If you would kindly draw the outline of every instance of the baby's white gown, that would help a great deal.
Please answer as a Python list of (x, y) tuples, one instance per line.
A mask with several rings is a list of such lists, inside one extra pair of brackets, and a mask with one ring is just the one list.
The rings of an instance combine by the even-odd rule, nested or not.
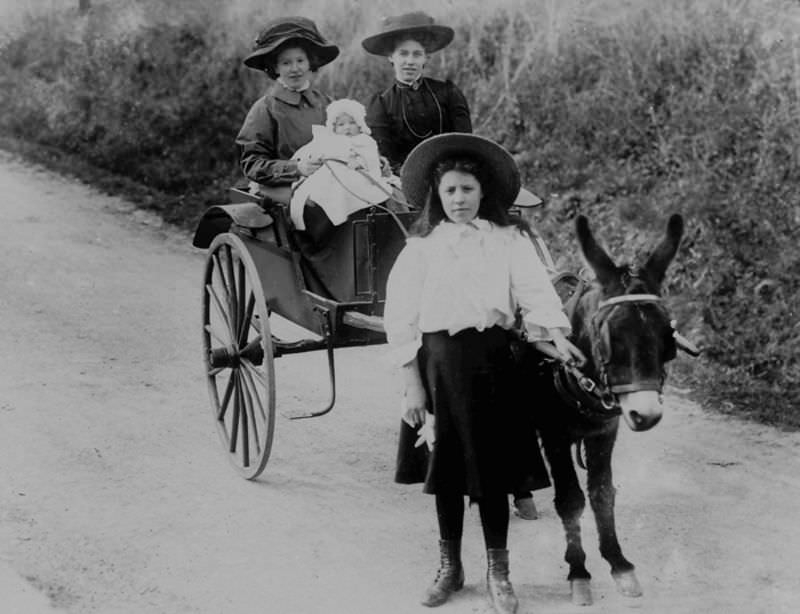
[[(335, 226), (341, 224), (354, 212), (383, 202), (391, 196), (392, 187), (381, 175), (380, 163), (377, 143), (369, 135), (361, 134), (352, 137), (333, 133), (326, 126), (314, 125), (312, 129), (313, 140), (298, 150), (292, 159), (299, 160), (321, 157), (326, 161), (318, 170), (295, 184), (290, 204), (290, 216), (297, 230), (305, 230), (303, 219), (303, 209), (307, 199), (311, 199), (321, 207)], [(358, 156), (365, 167), (362, 171), (348, 167), (348, 161), (354, 156)]]

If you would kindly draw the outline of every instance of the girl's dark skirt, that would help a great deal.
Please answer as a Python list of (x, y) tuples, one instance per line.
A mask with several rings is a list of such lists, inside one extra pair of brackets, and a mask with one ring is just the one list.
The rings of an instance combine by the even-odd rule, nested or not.
[(436, 441), (430, 453), (425, 445), (415, 448), (417, 432), (402, 421), (395, 481), (406, 484), (424, 482), (424, 492), (432, 494), (459, 493), (475, 498), (494, 493), (510, 493), (547, 487), (550, 483), (540, 450), (534, 424), (535, 400), (530, 389), (525, 389), (525, 379), (512, 356), (509, 332), (498, 327), (482, 331), (467, 329), (451, 336), (446, 331), (423, 334), (418, 361), (428, 398), (428, 407), (436, 416)]

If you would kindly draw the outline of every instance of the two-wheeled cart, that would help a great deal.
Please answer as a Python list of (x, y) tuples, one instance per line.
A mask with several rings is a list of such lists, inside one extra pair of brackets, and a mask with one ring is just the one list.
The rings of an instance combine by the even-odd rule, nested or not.
[[(285, 355), (318, 350), (327, 351), (330, 386), (329, 402), (321, 409), (289, 416), (294, 419), (321, 416), (333, 409), (336, 396), (334, 348), (386, 343), (382, 319), (388, 273), (405, 242), (406, 230), (417, 216), (417, 212), (393, 212), (381, 207), (369, 207), (354, 214), (335, 230), (318, 252), (308, 248), (301, 234), (294, 230), (288, 215), (289, 188), (261, 189), (257, 192), (234, 187), (229, 204), (211, 207), (201, 219), (192, 244), (207, 250), (202, 296), (203, 358), (211, 403), (218, 433), (231, 462), (242, 476), (252, 480), (262, 473), (270, 456), (276, 417), (276, 386), (275, 359)], [(276, 315), (300, 327), (309, 334), (298, 340), (283, 340), (275, 334), (273, 322)], [(546, 265), (552, 266), (552, 258), (539, 237), (533, 239)]]

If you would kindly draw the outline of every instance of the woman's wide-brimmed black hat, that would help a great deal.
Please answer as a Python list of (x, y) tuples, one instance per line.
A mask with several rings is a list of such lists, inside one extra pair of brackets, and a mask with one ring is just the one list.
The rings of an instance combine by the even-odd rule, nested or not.
[(407, 38), (411, 38), (420, 42), (428, 53), (432, 53), (446, 47), (454, 39), (454, 30), (450, 27), (436, 24), (431, 16), (420, 11), (387, 17), (382, 20), (380, 33), (365, 38), (362, 42), (363, 48), (368, 52), (376, 55), (387, 56), (391, 55), (398, 41)]
[(325, 39), (319, 32), (315, 23), (310, 19), (303, 17), (283, 17), (271, 21), (262, 29), (253, 46), (253, 50), (244, 60), (244, 64), (249, 67), (260, 70), (266, 70), (269, 76), (274, 79), (278, 77), (273, 67), (276, 54), (285, 43), (295, 40), (302, 46), (310, 46), (315, 56), (315, 69), (331, 62), (339, 55), (339, 48)]
[(445, 158), (464, 157), (475, 159), (484, 165), (486, 174), (492, 184), (482, 187), (484, 193), (490, 193), (500, 206), (507, 208), (513, 205), (520, 191), (521, 186), (519, 169), (512, 155), (503, 147), (491, 140), (477, 135), (464, 133), (447, 133), (434, 136), (417, 145), (408, 156), (401, 170), (401, 182), (403, 191), (411, 205), (423, 207), (426, 201), (433, 171), (437, 163)]

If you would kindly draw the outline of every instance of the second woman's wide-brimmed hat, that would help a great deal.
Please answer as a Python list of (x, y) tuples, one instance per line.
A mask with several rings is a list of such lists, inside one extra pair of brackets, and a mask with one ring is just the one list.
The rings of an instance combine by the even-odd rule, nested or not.
[(432, 137), (419, 144), (411, 151), (401, 169), (401, 182), (403, 191), (412, 206), (423, 207), (426, 201), (434, 168), (438, 162), (446, 158), (465, 157), (475, 159), (485, 166), (485, 176), (489, 178), (490, 185), (482, 185), (483, 192), (490, 194), (500, 206), (507, 208), (513, 205), (520, 191), (521, 186), (519, 169), (512, 155), (504, 148), (492, 140), (472, 134), (462, 133), (447, 133)]
[(395, 16), (386, 17), (382, 20), (380, 32), (366, 38), (362, 42), (363, 48), (368, 52), (375, 55), (388, 56), (392, 54), (397, 43), (406, 38), (411, 38), (421, 43), (429, 54), (446, 47), (454, 39), (454, 30), (450, 27), (436, 24), (433, 18), (426, 13), (418, 11)]
[(272, 79), (278, 78), (273, 68), (275, 57), (285, 43), (295, 40), (302, 46), (310, 46), (315, 56), (316, 62), (314, 68), (318, 68), (333, 61), (339, 54), (339, 48), (325, 39), (319, 32), (315, 23), (310, 19), (303, 17), (283, 17), (271, 21), (262, 29), (254, 44), (253, 50), (244, 60), (244, 64), (249, 67), (260, 70), (265, 70)]

